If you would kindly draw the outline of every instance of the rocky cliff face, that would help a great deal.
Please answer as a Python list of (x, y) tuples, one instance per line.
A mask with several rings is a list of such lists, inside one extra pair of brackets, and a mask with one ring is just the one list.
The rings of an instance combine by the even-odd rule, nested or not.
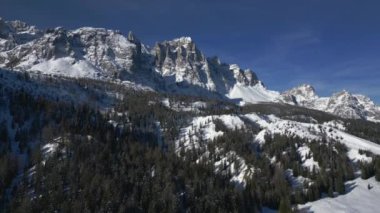
[(155, 61), (154, 68), (165, 78), (173, 77), (176, 83), (183, 83), (198, 86), (214, 92), (226, 92), (233, 87), (234, 84), (239, 83), (243, 84), (247, 86), (256, 84), (258, 80), (257, 76), (250, 70), (243, 70), (237, 65), (222, 64), (218, 58), (207, 58), (197, 47), (190, 37), (183, 37), (169, 41), (165, 41), (156, 45), (151, 53), (154, 55)]
[[(134, 63), (139, 61), (141, 54), (141, 44), (134, 40), (129, 40), (118, 32), (99, 28), (82, 28), (72, 31), (68, 31), (62, 28), (48, 29), (43, 33), (35, 33), (37, 36), (27, 42), (20, 43), (14, 42), (15, 46), (1, 53), (0, 58), (3, 67), (7, 67), (12, 59), (16, 58), (18, 63), (14, 64), (14, 69), (23, 70), (38, 70), (42, 72), (53, 73), (70, 76), (87, 77), (113, 77), (118, 76), (124, 72), (132, 72)], [(76, 73), (67, 71), (68, 67), (78, 71)], [(27, 30), (31, 28), (23, 25)], [(12, 41), (9, 37), (6, 40)], [(6, 27), (1, 28), (6, 30)]]
[(207, 88), (208, 89), (213, 90), (214, 86), (210, 80), (210, 72), (207, 61), (204, 55), (200, 52), (191, 38), (187, 37), (182, 37), (182, 38), (171, 40), (173, 41), (165, 41), (161, 43), (157, 43), (152, 52), (155, 58), (154, 67), (163, 77), (167, 77), (171, 76), (175, 78), (175, 82), (184, 82)]

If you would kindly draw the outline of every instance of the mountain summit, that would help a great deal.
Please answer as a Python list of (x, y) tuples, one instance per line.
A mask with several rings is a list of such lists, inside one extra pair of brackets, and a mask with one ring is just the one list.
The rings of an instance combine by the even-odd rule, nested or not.
[(353, 94), (345, 90), (335, 93), (330, 97), (319, 97), (316, 93), (313, 87), (309, 85), (301, 85), (301, 86), (288, 90), (281, 94), (284, 101), (290, 104), (319, 110), (331, 113), (339, 116), (345, 118), (363, 119), (377, 122), (380, 121), (380, 108), (369, 98), (365, 96), (358, 94)]

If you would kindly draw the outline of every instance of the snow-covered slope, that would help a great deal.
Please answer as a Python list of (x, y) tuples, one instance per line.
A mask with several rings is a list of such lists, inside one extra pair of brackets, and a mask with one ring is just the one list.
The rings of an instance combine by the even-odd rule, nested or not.
[[(226, 133), (216, 128), (217, 120), (221, 121), (229, 130), (240, 129), (247, 129), (251, 123), (258, 126), (262, 129), (253, 137), (252, 144), (256, 144), (262, 146), (267, 142), (266, 138), (276, 135), (281, 135), (290, 138), (300, 138), (310, 142), (317, 141), (324, 143), (339, 143), (344, 144), (347, 148), (347, 156), (352, 162), (356, 163), (361, 161), (366, 162), (372, 162), (372, 158), (361, 152), (363, 150), (370, 152), (376, 155), (380, 155), (380, 145), (367, 140), (362, 139), (345, 132), (345, 127), (338, 121), (331, 121), (320, 124), (299, 122), (290, 120), (282, 119), (273, 115), (259, 115), (255, 113), (236, 115), (221, 115), (194, 117), (190, 125), (181, 129), (181, 132), (176, 142), (176, 147), (178, 151), (189, 151), (196, 150), (204, 155), (201, 159), (205, 158), (210, 160), (216, 157), (209, 158), (209, 154), (208, 145), (218, 138), (223, 136)], [(313, 157), (310, 147), (310, 143), (298, 144), (297, 151), (301, 160), (302, 166), (310, 171), (319, 169), (319, 164)], [(234, 159), (239, 158), (242, 165), (241, 169), (233, 172), (239, 178), (232, 180), (240, 185), (245, 186), (245, 181), (244, 176), (250, 174), (254, 171), (252, 165), (247, 165), (243, 158), (240, 158), (238, 154), (233, 153)], [(229, 151), (221, 148), (217, 148), (218, 155)], [(226, 158), (228, 162), (230, 153), (216, 158)], [(221, 163), (217, 160), (214, 164), (217, 172), (217, 166)], [(277, 159), (273, 159), (274, 164)]]
[[(290, 137), (297, 137), (306, 139), (311, 140), (315, 140), (319, 141), (323, 139), (330, 141), (337, 141), (346, 145), (349, 150), (348, 153), (348, 157), (354, 162), (363, 160), (368, 161), (370, 160), (363, 154), (359, 154), (359, 150), (365, 150), (373, 153), (380, 156), (380, 145), (367, 140), (362, 139), (347, 133), (343, 131), (341, 127), (335, 127), (330, 124), (332, 123), (317, 124), (305, 123), (281, 119), (274, 117), (261, 117), (254, 114), (249, 115), (244, 115), (249, 119), (257, 123), (264, 129), (260, 132), (259, 132), (255, 138), (255, 141), (261, 144), (266, 143), (265, 136), (270, 136), (275, 134), (284, 135)], [(306, 148), (302, 148), (298, 151), (303, 152)]]
[(280, 95), (278, 92), (269, 90), (263, 86), (264, 85), (260, 82), (252, 86), (246, 86), (239, 83), (235, 84), (232, 89), (231, 89), (227, 95), (228, 98), (233, 99), (239, 99), (243, 100), (239, 103), (243, 105), (247, 102), (249, 103), (268, 102), (275, 102), (279, 101), (280, 97)]
[[(221, 121), (228, 129), (232, 130), (236, 128), (240, 129), (245, 127), (245, 123), (239, 116), (231, 115), (222, 115), (218, 116), (213, 116), (195, 117), (189, 126), (182, 129), (176, 143), (177, 152), (186, 151), (197, 151), (202, 153), (201, 157), (197, 161), (205, 160), (209, 162), (210, 154), (207, 144), (210, 143), (217, 138), (226, 134), (222, 131), (216, 129), (216, 120)], [(231, 181), (238, 186), (243, 187), (247, 184), (245, 178), (251, 176), (254, 172), (252, 165), (247, 165), (244, 159), (235, 152), (230, 150), (225, 150), (222, 148), (217, 148), (215, 153), (218, 157), (214, 159), (218, 159), (213, 162), (216, 173), (229, 173), (233, 174)]]
[(81, 77), (94, 78), (99, 77), (100, 73), (98, 69), (94, 66), (86, 61), (85, 60), (75, 61), (75, 59), (68, 57), (65, 57), (61, 58), (44, 61), (35, 65), (31, 66), (31, 70), (41, 71), (42, 69), (45, 74), (60, 75), (62, 75), (70, 77), (76, 77), (80, 76)]
[[(351, 181), (346, 182), (345, 185), (347, 193), (334, 198), (325, 198), (312, 202), (307, 203), (303, 205), (298, 206), (300, 212), (331, 212), (358, 213), (356, 212), (374, 213), (379, 212), (378, 207), (378, 203), (380, 195), (380, 183), (373, 178), (366, 180), (359, 178), (356, 179)], [(369, 184), (371, 189), (368, 189), (368, 184)]]
[(345, 90), (334, 94), (330, 97), (318, 97), (313, 87), (309, 85), (301, 85), (301, 86), (294, 88), (283, 93), (281, 95), (284, 101), (288, 103), (296, 105), (319, 110), (331, 113), (339, 116), (344, 118), (363, 119), (376, 122), (380, 122), (380, 107), (375, 105), (373, 101), (369, 98), (365, 96), (357, 94), (353, 94)]
[[(235, 151), (227, 150), (216, 142), (218, 138), (226, 134), (226, 131), (237, 129), (246, 130), (252, 124), (259, 126), (261, 130), (256, 134), (251, 142), (252, 147), (270, 145), (267, 138), (276, 135), (282, 135), (288, 138), (294, 138), (296, 149), (301, 166), (309, 172), (319, 172), (322, 168), (320, 163), (320, 159), (314, 157), (315, 151), (312, 147), (315, 142), (322, 144), (329, 143), (334, 147), (334, 144), (339, 143), (343, 144), (348, 148), (345, 154), (352, 163), (356, 165), (360, 162), (371, 162), (373, 158), (359, 150), (364, 150), (379, 156), (380, 154), (380, 145), (367, 140), (361, 139), (346, 132), (346, 128), (341, 121), (337, 120), (321, 123), (306, 123), (283, 119), (272, 115), (261, 115), (255, 113), (232, 115), (215, 115), (194, 117), (188, 126), (183, 128), (176, 142), (177, 153), (183, 152), (198, 153), (200, 157), (195, 162), (212, 162), (215, 173), (222, 174), (232, 174), (230, 181), (240, 187), (245, 187), (247, 183), (247, 178), (259, 173), (261, 169)], [(380, 194), (380, 184), (373, 178), (366, 180), (359, 178), (345, 183), (346, 187), (345, 194), (332, 198), (325, 198), (312, 202), (297, 206), (301, 212), (350, 212), (377, 212), (375, 208), (377, 203), (377, 199)], [(305, 187), (305, 185), (313, 185), (313, 179), (309, 176), (293, 175), (293, 170), (289, 168), (285, 168), (285, 175), (291, 187), (296, 190)], [(272, 165), (277, 165), (282, 163), (274, 156), (268, 155), (263, 148), (264, 154), (270, 161)], [(226, 128), (224, 130), (217, 127), (217, 121), (221, 121)], [(369, 183), (371, 187), (370, 191), (367, 187)], [(264, 212), (270, 209), (264, 208)], [(209, 147), (214, 147), (211, 151)], [(284, 151), (283, 155), (288, 155)], [(227, 144), (230, 140), (226, 139)]]

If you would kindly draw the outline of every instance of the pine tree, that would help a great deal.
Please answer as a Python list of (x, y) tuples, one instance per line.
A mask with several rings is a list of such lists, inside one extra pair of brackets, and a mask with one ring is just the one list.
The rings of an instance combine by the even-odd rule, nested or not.
[(345, 186), (343, 181), (343, 177), (341, 175), (337, 175), (339, 176), (335, 178), (335, 190), (340, 194), (344, 194), (345, 192)]
[(377, 181), (380, 181), (380, 159), (379, 157), (375, 159), (375, 177)]
[(291, 213), (292, 211), (290, 200), (288, 197), (283, 197), (280, 202), (279, 209), (279, 213)]

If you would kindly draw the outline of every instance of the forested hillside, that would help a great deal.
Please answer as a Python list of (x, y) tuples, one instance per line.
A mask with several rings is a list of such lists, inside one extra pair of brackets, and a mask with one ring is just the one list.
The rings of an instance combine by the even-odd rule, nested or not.
[[(380, 136), (378, 124), (365, 121), (343, 119), (323, 112), (284, 104), (263, 104), (239, 106), (229, 102), (188, 96), (163, 94), (152, 91), (137, 90), (111, 82), (106, 83), (94, 80), (48, 77), (37, 74), (5, 72), (1, 75), (0, 94), (0, 209), (4, 212), (207, 212), (258, 212), (265, 208), (277, 209), (281, 212), (296, 211), (296, 205), (320, 199), (324, 194), (332, 198), (347, 192), (344, 183), (357, 177), (359, 170), (363, 179), (375, 176), (380, 181), (380, 145), (376, 144)], [(354, 145), (355, 135), (362, 138)]]

